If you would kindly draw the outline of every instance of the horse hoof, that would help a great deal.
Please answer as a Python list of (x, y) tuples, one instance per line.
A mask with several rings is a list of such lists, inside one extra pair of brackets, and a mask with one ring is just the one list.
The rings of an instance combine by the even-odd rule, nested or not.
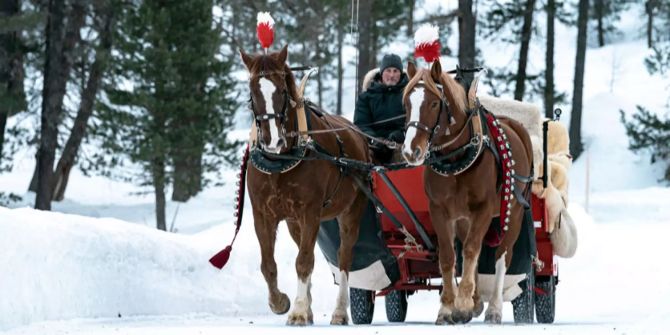
[(290, 314), (287, 321), (287, 325), (294, 326), (303, 326), (312, 325), (314, 321), (310, 318), (308, 314), (292, 314), (294, 313)]
[(330, 324), (333, 325), (348, 325), (348, 316), (345, 311), (345, 314), (342, 315), (338, 313), (334, 314), (333, 315)]
[(473, 315), (475, 318), (479, 317), (482, 313), (484, 309), (484, 303), (481, 301), (477, 301), (479, 302), (475, 304), (475, 307), (473, 311)]
[(464, 324), (470, 322), (472, 319), (472, 312), (462, 311), (458, 311), (458, 310), (453, 312), (452, 317), (455, 323), (460, 323)]
[(445, 323), (451, 325), (455, 324), (455, 322), (452, 315), (450, 314), (446, 314), (442, 315), (438, 315), (438, 317), (435, 323), (437, 325), (444, 325)]
[(275, 304), (273, 301), (270, 301), (269, 305), (273, 313), (280, 315), (282, 315), (288, 312), (290, 308), (291, 305), (290, 300), (286, 294), (282, 293), (280, 295), (279, 302)]
[(485, 321), (486, 323), (495, 324), (501, 324), (502, 322), (502, 316), (500, 313), (496, 312), (491, 312), (493, 313), (487, 313), (485, 317)]

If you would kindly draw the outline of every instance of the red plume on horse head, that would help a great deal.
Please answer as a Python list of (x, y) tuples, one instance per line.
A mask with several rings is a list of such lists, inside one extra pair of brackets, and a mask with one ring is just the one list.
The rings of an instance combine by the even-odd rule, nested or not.
[(431, 63), (440, 58), (439, 30), (437, 26), (426, 24), (418, 29), (415, 33), (414, 39), (415, 45), (415, 58), (424, 58), (425, 62)]
[(269, 12), (259, 12), (257, 15), (257, 36), (260, 43), (263, 48), (267, 51), (267, 50), (273, 42), (274, 38), (274, 21)]

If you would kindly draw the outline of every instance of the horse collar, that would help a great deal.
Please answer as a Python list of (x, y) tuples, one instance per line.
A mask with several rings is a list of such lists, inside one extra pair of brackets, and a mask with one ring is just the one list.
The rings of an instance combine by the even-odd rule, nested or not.
[[(437, 154), (430, 157), (427, 163), (433, 171), (443, 176), (454, 176), (464, 172), (471, 167), (480, 156), (483, 151), (483, 144), (489, 141), (488, 137), (484, 132), (482, 127), (483, 117), (481, 112), (477, 110), (477, 115), (471, 115), (469, 119), (472, 118), (474, 122), (467, 122), (464, 126), (470, 126), (472, 135), (469, 142), (462, 146), (446, 154), (442, 155)], [(459, 160), (452, 162), (447, 160), (460, 154), (462, 154)]]

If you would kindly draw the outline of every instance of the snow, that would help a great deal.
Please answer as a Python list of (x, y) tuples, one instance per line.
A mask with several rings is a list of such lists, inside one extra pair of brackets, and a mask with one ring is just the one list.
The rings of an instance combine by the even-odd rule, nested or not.
[[(630, 153), (618, 110), (630, 115), (638, 103), (658, 112), (665, 110), (669, 79), (648, 75), (642, 61), (648, 52), (642, 36), (636, 36), (639, 23), (628, 19), (622, 25), (625, 35), (618, 43), (601, 48), (588, 50), (584, 92), (583, 133), (587, 150), (570, 171), (570, 212), (578, 227), (580, 244), (575, 258), (558, 260), (560, 281), (557, 288), (556, 322), (549, 325), (514, 325), (510, 303), (504, 306), (502, 327), (483, 324), (483, 316), (466, 325), (449, 326), (447, 330), (433, 325), (439, 306), (438, 292), (420, 292), (410, 297), (406, 324), (386, 323), (383, 298), (378, 298), (372, 326), (332, 327), (328, 325), (337, 293), (327, 263), (317, 250), (313, 284), (315, 327), (299, 328), (285, 327), (286, 315), (272, 315), (267, 304), (267, 288), (260, 272), (260, 256), (247, 201), (244, 221), (229, 262), (223, 270), (214, 269), (206, 260), (230, 242), (234, 233), (233, 204), (235, 168), (223, 172), (225, 186), (208, 189), (186, 204), (167, 203), (168, 226), (174, 221), (175, 234), (154, 229), (153, 194), (129, 195), (147, 190), (99, 177), (86, 177), (74, 169), (65, 201), (54, 204), (54, 212), (31, 210), (34, 194), (25, 192), (34, 168), (34, 152), (19, 152), (15, 157), (15, 171), (0, 175), (0, 191), (25, 194), (23, 202), (0, 210), (0, 333), (9, 334), (299, 334), (316, 332), (326, 334), (391, 334), (456, 332), (466, 334), (493, 332), (500, 334), (664, 334), (670, 313), (670, 270), (662, 259), (670, 232), (670, 188), (658, 181), (662, 176), (662, 165), (649, 165), (649, 156)], [(280, 225), (276, 251), (280, 288), (292, 298), (298, 285), (294, 265), (297, 249), (284, 225)], [(574, 59), (574, 28), (558, 25), (556, 78), (558, 89), (571, 93)], [(498, 66), (512, 63), (518, 50), (502, 45), (479, 43), (490, 65)], [(533, 44), (530, 65), (541, 69), (544, 59), (539, 45)], [(345, 81), (345, 111), (353, 111), (353, 82)], [(242, 139), (248, 132), (238, 114), (239, 128), (234, 135)], [(565, 109), (561, 121), (569, 126), (570, 111)], [(634, 7), (630, 16), (639, 15)], [(450, 47), (456, 39), (449, 38)]]

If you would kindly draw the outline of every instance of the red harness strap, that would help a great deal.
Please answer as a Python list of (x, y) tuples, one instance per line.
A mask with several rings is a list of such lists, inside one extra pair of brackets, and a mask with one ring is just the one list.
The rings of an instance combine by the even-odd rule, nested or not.
[(513, 180), (514, 171), (513, 166), (516, 164), (512, 158), (512, 154), (508, 139), (498, 120), (490, 113), (485, 113), (491, 137), (500, 156), (503, 182), (501, 192), (500, 217), (500, 227), (490, 227), (485, 236), (484, 242), (491, 247), (496, 247), (501, 243), (505, 233), (508, 229), (509, 219), (511, 212), (511, 201), (513, 198), (514, 185)]
[(239, 174), (238, 175), (238, 189), (236, 193), (236, 202), (234, 215), (236, 218), (236, 227), (233, 239), (231, 243), (212, 257), (210, 258), (209, 263), (221, 270), (226, 264), (229, 259), (233, 244), (239, 232), (243, 215), (244, 201), (246, 177), (247, 165), (249, 154), (249, 145), (247, 145), (242, 161)]

